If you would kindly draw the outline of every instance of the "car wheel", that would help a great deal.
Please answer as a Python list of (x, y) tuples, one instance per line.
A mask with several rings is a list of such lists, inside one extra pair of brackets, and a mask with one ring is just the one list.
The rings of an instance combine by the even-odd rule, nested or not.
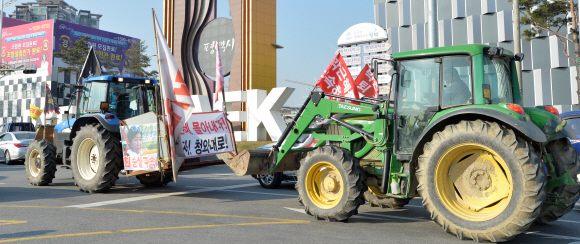
[(10, 154), (8, 150), (6, 150), (5, 153), (5, 164), (7, 165), (11, 165), (13, 161), (11, 159)]
[(277, 172), (271, 175), (258, 175), (258, 180), (260, 184), (263, 188), (272, 189), (278, 188), (282, 182), (283, 174), (282, 172)]

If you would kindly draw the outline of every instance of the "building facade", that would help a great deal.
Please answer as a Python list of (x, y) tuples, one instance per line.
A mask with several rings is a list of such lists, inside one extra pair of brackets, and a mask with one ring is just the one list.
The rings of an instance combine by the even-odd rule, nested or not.
[(77, 24), (97, 29), (99, 29), (99, 22), (102, 15), (98, 14), (94, 14), (87, 10), (78, 10), (64, 1), (62, 0), (36, 0), (36, 2), (27, 2), (16, 6), (16, 10), (8, 17), (29, 22), (36, 22), (50, 19), (54, 19)]
[[(576, 71), (572, 62), (568, 60), (564, 53), (564, 47), (555, 36), (545, 33), (529, 41), (521, 39), (521, 50), (513, 53), (522, 52), (525, 56), (522, 66), (523, 100), (525, 106), (554, 105), (561, 113), (573, 110), (578, 110), (577, 86), (575, 81)], [(513, 51), (513, 12), (512, 3), (506, 0), (437, 0), (438, 47), (477, 43), (498, 46)], [(388, 31), (388, 42), (392, 45), (392, 53), (423, 49), (427, 48), (428, 0), (374, 0), (375, 23)], [(560, 34), (565, 34), (571, 28), (562, 28)], [(520, 30), (523, 32), (531, 26), (521, 26)], [(573, 56), (573, 48), (568, 48), (568, 54)]]

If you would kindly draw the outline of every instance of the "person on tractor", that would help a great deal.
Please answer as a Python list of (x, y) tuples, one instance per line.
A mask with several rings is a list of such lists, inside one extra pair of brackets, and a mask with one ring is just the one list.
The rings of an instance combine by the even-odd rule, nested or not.
[(442, 106), (445, 107), (460, 105), (467, 103), (471, 97), (471, 93), (468, 87), (465, 82), (461, 79), (457, 70), (453, 67), (449, 67), (444, 70), (444, 81), (442, 102)]

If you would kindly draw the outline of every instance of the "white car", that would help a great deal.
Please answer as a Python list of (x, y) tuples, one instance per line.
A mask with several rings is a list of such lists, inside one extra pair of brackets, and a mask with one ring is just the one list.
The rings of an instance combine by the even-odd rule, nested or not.
[(4, 158), (4, 163), (8, 165), (13, 164), (17, 160), (24, 160), (29, 143), (33, 141), (36, 135), (36, 132), (8, 132), (0, 134), (0, 156)]

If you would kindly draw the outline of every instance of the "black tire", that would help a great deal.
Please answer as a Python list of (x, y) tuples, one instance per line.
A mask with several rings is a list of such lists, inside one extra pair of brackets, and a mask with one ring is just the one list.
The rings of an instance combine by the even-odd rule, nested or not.
[[(419, 158), (419, 168), (416, 173), (419, 184), (418, 190), (423, 199), (423, 206), (428, 210), (432, 219), (446, 231), (462, 239), (497, 242), (506, 241), (527, 230), (539, 215), (542, 203), (545, 199), (545, 188), (546, 176), (539, 157), (529, 144), (510, 129), (496, 123), (479, 120), (475, 121), (462, 121), (456, 124), (446, 126), (444, 130), (434, 134), (432, 140), (424, 145), (424, 152)], [(492, 193), (498, 200), (482, 198)], [(478, 204), (484, 206), (480, 208), (468, 209)], [(479, 151), (469, 148), (484, 148)], [(461, 174), (455, 179), (452, 174)], [(462, 191), (457, 189), (467, 189), (470, 191)], [(500, 180), (504, 178), (506, 185)], [(504, 190), (505, 195), (500, 194)]]
[[(299, 200), (305, 207), (305, 211), (317, 219), (324, 219), (328, 221), (345, 221), (351, 216), (358, 213), (359, 206), (364, 203), (363, 195), (367, 188), (364, 178), (364, 172), (359, 163), (358, 159), (351, 155), (349, 151), (340, 147), (331, 145), (327, 145), (308, 152), (306, 157), (302, 159), (300, 168), (297, 172), (297, 179), (296, 188), (300, 195)], [(328, 192), (326, 196), (339, 196), (330, 200), (326, 206), (320, 207), (324, 205), (318, 197), (320, 192)], [(328, 189), (327, 186), (319, 187), (323, 181), (326, 184), (326, 179), (333, 183), (333, 189)], [(316, 189), (311, 189), (313, 200), (308, 193), (309, 184), (314, 188), (314, 184), (318, 178), (322, 182), (316, 182)], [(322, 174), (319, 178), (312, 174)], [(331, 169), (332, 166), (337, 170)]]
[(262, 187), (268, 189), (275, 189), (279, 187), (280, 186), (284, 176), (282, 172), (276, 172), (271, 175), (257, 175), (257, 179)]
[(33, 185), (39, 186), (43, 186), (47, 185), (52, 182), (55, 177), (56, 167), (56, 148), (47, 140), (44, 139), (40, 140), (35, 140), (30, 143), (27, 150), (25, 158), (25, 169), (29, 182)]
[(11, 159), (10, 154), (8, 150), (5, 150), (4, 157), (5, 155), (5, 161), (4, 161), (6, 165), (12, 165), (13, 161)]
[(375, 194), (369, 187), (369, 190), (364, 193), (364, 199), (368, 202), (371, 207), (390, 208), (395, 209), (399, 209), (403, 207), (407, 204), (408, 204), (411, 199), (410, 198), (406, 199), (388, 197), (379, 195), (380, 194)]
[(76, 185), (80, 188), (81, 191), (92, 193), (100, 193), (105, 192), (113, 186), (118, 178), (119, 171), (122, 167), (121, 143), (115, 133), (108, 131), (100, 124), (90, 124), (82, 127), (77, 133), (73, 141), (71, 156), (71, 166)]
[(142, 175), (137, 175), (136, 177), (140, 182), (142, 184), (149, 187), (155, 187), (164, 186), (173, 181), (172, 175), (171, 174), (167, 174), (163, 176), (163, 179), (161, 179), (162, 174), (159, 174), (150, 176)]
[[(537, 222), (542, 224), (555, 221), (572, 210), (580, 197), (580, 185), (564, 185), (548, 189), (547, 188), (548, 198), (542, 207), (540, 215), (537, 220)], [(573, 179), (575, 179), (580, 170), (580, 161), (578, 151), (572, 146), (567, 138), (563, 138), (549, 142), (546, 146), (547, 152), (553, 156), (553, 164), (556, 173), (556, 177), (560, 177), (567, 172), (571, 173)], [(560, 197), (566, 197), (564, 198), (550, 198), (549, 194), (555, 194)]]

